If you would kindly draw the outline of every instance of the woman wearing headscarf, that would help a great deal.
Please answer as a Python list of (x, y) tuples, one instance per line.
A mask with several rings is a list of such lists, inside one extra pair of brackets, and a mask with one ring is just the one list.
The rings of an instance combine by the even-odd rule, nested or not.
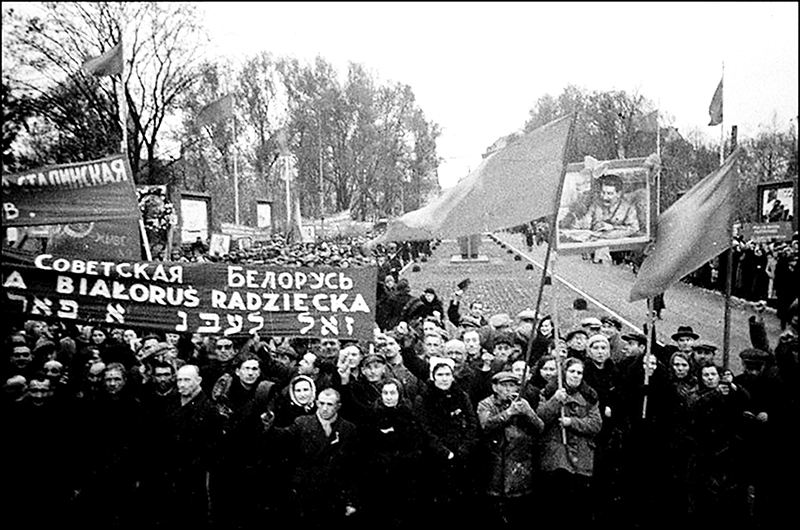
[(307, 375), (298, 375), (292, 378), (288, 386), (284, 388), (276, 398), (273, 410), (275, 415), (274, 422), (274, 426), (279, 427), (287, 427), (293, 423), (296, 418), (302, 415), (314, 413), (315, 409), (316, 387), (313, 379)]
[(372, 404), (371, 413), (361, 432), (364, 440), (362, 486), (364, 503), (363, 520), (381, 520), (388, 528), (405, 528), (419, 522), (411, 519), (416, 498), (417, 482), (424, 440), (421, 426), (413, 413), (411, 405), (406, 398), (403, 385), (397, 378), (385, 378), (379, 384), (380, 398)]
[(423, 463), (425, 467), (422, 478), (426, 493), (423, 510), (437, 517), (436, 522), (442, 524), (466, 524), (472, 520), (476, 496), (476, 478), (475, 451), (478, 445), (479, 421), (468, 396), (454, 380), (454, 362), (450, 359), (437, 358), (431, 366), (430, 379), (418, 397), (415, 405), (416, 413), (427, 436), (427, 446), (423, 454)]
[(589, 490), (594, 468), (594, 438), (601, 430), (602, 420), (598, 405), (598, 394), (583, 382), (584, 364), (579, 359), (569, 358), (564, 362), (563, 377), (563, 386), (551, 383), (544, 391), (537, 413), (544, 423), (541, 463), (541, 469), (546, 475), (546, 512), (554, 518), (548, 523), (555, 524), (563, 519), (563, 513), (570, 513), (576, 518), (573, 523), (590, 523), (590, 511), (574, 510), (574, 502), (580, 498), (584, 504), (589, 497)]

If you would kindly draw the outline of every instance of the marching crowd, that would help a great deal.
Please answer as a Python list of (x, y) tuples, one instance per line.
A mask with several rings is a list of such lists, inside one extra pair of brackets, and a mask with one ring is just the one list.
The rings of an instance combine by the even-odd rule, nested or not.
[[(74, 523), (87, 528), (168, 527), (254, 528), (270, 524), (295, 524), (304, 528), (380, 526), (397, 528), (449, 525), (543, 525), (581, 527), (655, 528), (665, 526), (770, 528), (789, 519), (797, 494), (798, 460), (795, 453), (800, 383), (797, 343), (797, 300), (789, 307), (782, 336), (767, 338), (759, 304), (750, 319), (752, 347), (738, 353), (744, 368), (738, 375), (722, 369), (718, 348), (683, 325), (672, 336), (673, 344), (662, 346), (637, 333), (625, 334), (615, 318), (598, 314), (555, 338), (552, 318), (523, 311), (514, 318), (506, 314), (485, 315), (480, 300), (463, 301), (460, 289), (446, 303), (430, 287), (414, 297), (407, 280), (397, 278), (409, 246), (389, 248), (375, 259), (380, 270), (374, 342), (367, 344), (335, 339), (205, 336), (42, 321), (10, 322), (3, 368), (3, 474), (7, 519), (33, 528)], [(279, 263), (277, 255), (329, 264), (349, 251), (326, 247), (258, 250), (265, 263)]]

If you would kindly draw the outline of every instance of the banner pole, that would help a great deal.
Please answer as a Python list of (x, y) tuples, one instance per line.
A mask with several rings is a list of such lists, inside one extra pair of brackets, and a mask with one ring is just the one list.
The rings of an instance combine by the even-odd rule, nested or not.
[(152, 256), (148, 238), (147, 235), (143, 219), (142, 220), (140, 216), (139, 222), (139, 226), (143, 244), (145, 252), (145, 256), (148, 261), (152, 261)]
[(646, 341), (646, 347), (643, 360), (644, 381), (643, 386), (644, 394), (643, 398), (642, 419), (646, 418), (648, 390), (649, 384), (649, 374), (647, 368), (649, 361), (649, 357), (651, 354), (651, 349), (654, 341), (653, 338), (655, 334), (654, 325), (655, 320), (653, 308), (654, 306), (652, 297), (648, 297), (647, 300)]
[[(559, 330), (558, 307), (559, 300), (557, 284), (554, 280), (555, 272), (555, 264), (557, 260), (557, 251), (554, 251), (552, 261), (551, 277), (554, 281), (551, 281), (552, 291), (552, 316), (554, 348), (557, 366), (558, 382), (558, 389), (564, 388), (560, 348)], [(565, 446), (567, 442), (566, 430), (562, 422), (561, 426), (562, 442)], [(560, 419), (565, 419), (565, 412), (563, 404), (560, 407)]]
[[(730, 331), (731, 309), (733, 266), (733, 209), (728, 223), (729, 233), (729, 243), (726, 251), (727, 255), (726, 266), (725, 293), (724, 317), (723, 340), (723, 370), (729, 370), (730, 354)], [(732, 171), (732, 177), (738, 179), (738, 156), (734, 162), (734, 167)], [(733, 187), (734, 198), (736, 197), (738, 181)]]
[[(562, 167), (557, 194), (554, 206), (554, 212), (550, 220), (548, 238), (548, 244), (534, 312), (534, 325), (529, 336), (527, 346), (525, 357), (525, 366), (529, 367), (536, 327), (538, 324), (544, 287), (548, 274), (551, 253), (556, 245), (556, 234), (558, 211), (560, 203), (567, 166), (567, 151), (571, 143), (577, 115), (573, 114), (562, 155)], [(521, 388), (523, 388), (527, 381), (528, 369), (523, 375)]]
[[(238, 226), (240, 223), (240, 204), (239, 193), (238, 170), (237, 158), (236, 139), (236, 117), (234, 112), (232, 117), (232, 132), (233, 168), (234, 197), (235, 215), (235, 222)], [(232, 93), (231, 97), (235, 103), (235, 98)], [(235, 104), (231, 105), (235, 108)]]
[(722, 93), (722, 115), (720, 125), (720, 141), (719, 160), (720, 168), (724, 163), (724, 104), (724, 60), (722, 63), (722, 78), (721, 80), (723, 88)]

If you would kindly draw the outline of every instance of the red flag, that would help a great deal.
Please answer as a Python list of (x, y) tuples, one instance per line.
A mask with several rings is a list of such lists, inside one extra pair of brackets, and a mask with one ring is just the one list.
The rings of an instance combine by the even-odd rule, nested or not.
[(642, 116), (634, 117), (633, 124), (636, 129), (643, 132), (654, 133), (658, 132), (658, 109)]
[(88, 59), (83, 63), (82, 67), (85, 72), (99, 77), (106, 76), (121, 75), (123, 71), (123, 48), (121, 39), (117, 44), (98, 57)]
[(723, 79), (721, 79), (716, 89), (709, 106), (709, 113), (710, 119), (709, 126), (714, 126), (723, 123)]
[(233, 116), (233, 98), (232, 94), (228, 94), (213, 102), (205, 106), (199, 113), (196, 121), (202, 125), (212, 125), (218, 122)]
[(561, 118), (509, 142), (503, 147), (487, 156), (475, 170), (431, 203), (390, 222), (387, 232), (372, 243), (458, 237), (472, 235), (520, 225), (542, 216), (556, 212), (559, 189), (563, 175), (565, 151), (574, 117)]
[(734, 168), (739, 152), (738, 148), (720, 168), (703, 179), (669, 208), (659, 216), (655, 246), (641, 266), (629, 296), (631, 302), (660, 294), (682, 278), (718, 255), (729, 247), (731, 235), (731, 215), (733, 211), (736, 175)]

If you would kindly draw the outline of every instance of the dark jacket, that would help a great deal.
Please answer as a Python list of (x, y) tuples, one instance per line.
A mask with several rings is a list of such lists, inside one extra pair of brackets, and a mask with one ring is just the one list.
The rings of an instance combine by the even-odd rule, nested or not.
[(533, 409), (527, 415), (509, 415), (508, 410), (509, 403), (501, 403), (495, 395), (483, 399), (478, 405), (477, 412), (483, 432), (484, 447), (488, 458), (486, 491), (489, 495), (503, 497), (517, 497), (531, 493), (533, 486), (533, 475), (539, 466), (538, 438), (544, 427), (543, 421), (538, 417)]
[(284, 428), (273, 428), (268, 432), (267, 437), (275, 437), (279, 443), (280, 450), (287, 453), (292, 469), (289, 486), (311, 505), (323, 501), (341, 508), (342, 514), (346, 505), (357, 506), (355, 459), (359, 445), (357, 429), (354, 424), (340, 417), (333, 422), (331, 436), (326, 434), (315, 413), (298, 417), (291, 426)]
[(563, 443), (561, 426), (559, 421), (561, 405), (552, 394), (545, 392), (545, 396), (549, 396), (540, 403), (537, 413), (544, 422), (543, 443), (540, 468), (544, 471), (553, 471), (560, 469), (586, 476), (592, 476), (594, 464), (594, 438), (602, 429), (602, 420), (596, 399), (580, 391), (575, 391), (568, 395), (568, 399), (563, 405), (566, 417), (573, 419), (571, 425), (565, 428), (567, 444)]
[(467, 394), (454, 382), (450, 389), (444, 390), (438, 388), (430, 381), (417, 398), (415, 408), (423, 428), (428, 436), (428, 452), (434, 459), (445, 460), (450, 452), (454, 453), (455, 457), (461, 461), (468, 460), (477, 446), (479, 426), (478, 418)]

